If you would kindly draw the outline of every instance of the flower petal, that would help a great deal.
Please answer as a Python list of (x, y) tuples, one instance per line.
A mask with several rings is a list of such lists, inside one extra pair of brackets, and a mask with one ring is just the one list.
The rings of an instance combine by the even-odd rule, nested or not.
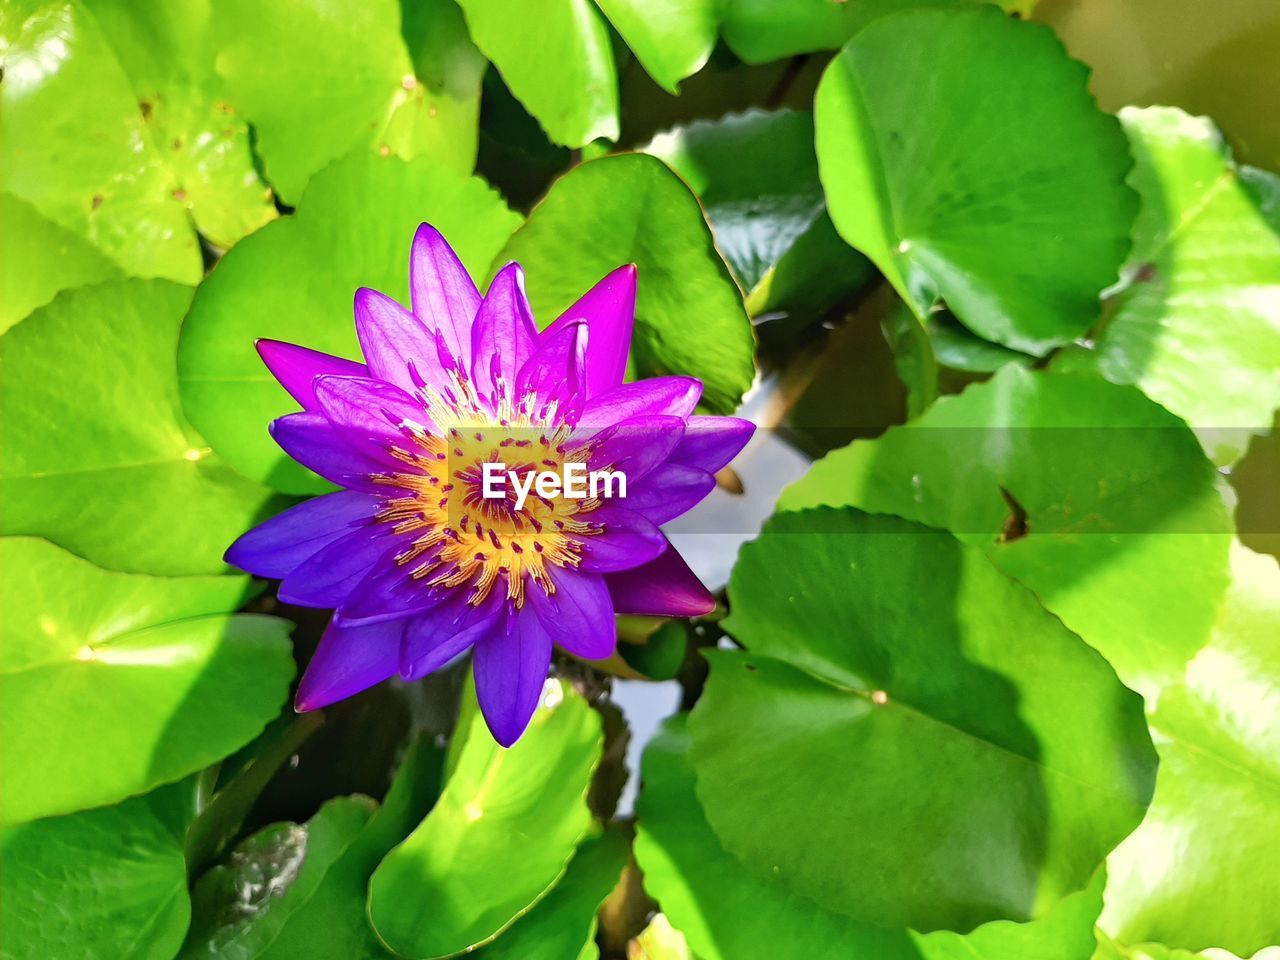
[(613, 572), (639, 566), (657, 557), (667, 547), (667, 541), (657, 526), (639, 514), (621, 507), (608, 504), (580, 518), (603, 525), (601, 532), (593, 535), (585, 535), (578, 538), (583, 548), (578, 569), (584, 572), (597, 573)]
[(320, 708), (353, 695), (396, 674), (399, 658), (400, 638), (405, 626), (404, 621), (391, 621), (370, 626), (342, 627), (331, 623), (326, 629), (298, 687), (295, 704), (297, 710), (303, 712)]
[(320, 476), (342, 486), (373, 492), (385, 492), (385, 488), (372, 482), (371, 475), (406, 468), (375, 443), (358, 441), (355, 436), (347, 437), (320, 413), (303, 412), (284, 416), (272, 422), (269, 433), (287, 455)]
[(401, 541), (390, 535), (384, 526), (357, 529), (332, 542), (289, 573), (280, 584), (278, 595), (282, 601), (302, 606), (322, 608), (336, 608), (341, 606), (354, 589), (364, 580), (375, 567), (385, 564), (394, 565), (393, 555), (400, 547)]
[(316, 377), (324, 375), (359, 376), (368, 376), (367, 367), (363, 364), (289, 343), (267, 339), (256, 340), (255, 346), (263, 362), (288, 393), (307, 411), (315, 408), (313, 382)]
[(303, 562), (330, 543), (352, 531), (351, 526), (368, 522), (379, 509), (378, 500), (366, 494), (348, 491), (342, 491), (313, 498), (288, 509), (247, 532), (234, 542), (224, 555), (226, 562), (255, 575), (275, 579), (282, 579)]
[(633, 486), (628, 485), (626, 498), (619, 500), (618, 504), (642, 515), (653, 523), (661, 524), (680, 516), (703, 500), (715, 488), (715, 479), (711, 474), (685, 465), (666, 463), (654, 469)]
[(512, 262), (503, 267), (494, 278), (480, 307), (471, 334), (472, 379), (481, 396), (490, 397), (496, 394), (498, 380), (505, 381), (507, 396), (513, 400), (518, 372), (536, 351), (538, 334), (525, 292), (523, 273), (518, 263)]
[(684, 421), (678, 417), (664, 416), (639, 416), (612, 426), (596, 434), (591, 441), (592, 448), (588, 456), (588, 466), (590, 470), (614, 469), (626, 476), (629, 493), (632, 486), (665, 462), (684, 434)]
[(608, 574), (605, 578), (615, 611), (620, 614), (684, 617), (702, 616), (711, 612), (715, 606), (714, 598), (693, 573), (676, 550), (669, 545), (659, 557), (643, 566), (617, 573)]
[(380, 292), (367, 288), (360, 288), (355, 295), (354, 310), (357, 334), (371, 377), (391, 383), (409, 393), (414, 392), (420, 383), (426, 383), (438, 389), (448, 385), (449, 379), (442, 364), (437, 336), (400, 304)]
[(314, 387), (318, 408), (334, 426), (362, 438), (380, 438), (401, 442), (409, 428), (431, 431), (435, 429), (421, 403), (400, 388), (384, 381), (365, 378), (323, 376), (317, 379)]
[(584, 405), (578, 423), (584, 426), (604, 427), (636, 416), (647, 415), (664, 415), (685, 418), (691, 414), (702, 394), (702, 382), (693, 377), (667, 376), (647, 379), (620, 386), (596, 395)]
[(586, 659), (604, 659), (612, 654), (616, 646), (616, 623), (609, 592), (602, 576), (563, 568), (555, 568), (550, 573), (556, 590), (550, 596), (535, 585), (530, 584), (526, 596), (534, 612), (555, 643), (571, 654)]
[(669, 458), (669, 462), (690, 466), (713, 473), (730, 463), (745, 446), (754, 434), (755, 424), (750, 421), (733, 417), (709, 416), (693, 416), (688, 419), (683, 437)]
[(412, 563), (400, 565), (392, 555), (387, 562), (374, 565), (350, 590), (335, 612), (335, 621), (344, 626), (415, 616), (435, 607), (452, 593), (447, 588), (430, 586), (426, 579), (414, 579), (411, 574), (415, 567), (430, 560), (432, 554), (423, 554)]
[(470, 590), (454, 590), (451, 596), (433, 609), (411, 620), (402, 639), (400, 663), (400, 672), (405, 680), (414, 680), (435, 671), (474, 645), (477, 641), (500, 625), (505, 612), (502, 601), (495, 591), (484, 604), (477, 606), (465, 602)]
[(481, 304), (481, 298), (468, 272), (448, 243), (434, 227), (424, 223), (419, 226), (413, 241), (410, 263), (410, 290), (413, 313), (429, 331), (440, 334), (447, 349), (464, 369), (469, 369), (472, 325)]
[(512, 746), (525, 730), (538, 705), (551, 660), (552, 640), (537, 618), (525, 612), (516, 611), (508, 614), (505, 624), (481, 637), (475, 644), (473, 668), (479, 705), (486, 722), (496, 741), (504, 747)]
[(543, 332), (543, 338), (554, 336), (566, 325), (581, 320), (587, 321), (590, 332), (586, 358), (586, 375), (584, 382), (586, 397), (592, 397), (622, 384), (632, 335), (636, 299), (637, 269), (634, 264), (627, 264), (613, 271), (596, 284)]
[(522, 403), (529, 392), (535, 393), (539, 407), (555, 400), (560, 405), (561, 412), (567, 411), (570, 404), (579, 401), (581, 396), (583, 368), (587, 346), (588, 327), (580, 321), (565, 326), (554, 336), (540, 338), (538, 349), (519, 371), (516, 383), (516, 399)]

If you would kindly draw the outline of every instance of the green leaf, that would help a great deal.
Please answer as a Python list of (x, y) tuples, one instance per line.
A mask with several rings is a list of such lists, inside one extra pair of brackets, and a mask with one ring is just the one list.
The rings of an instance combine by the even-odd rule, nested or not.
[(824, 908), (878, 925), (965, 932), (986, 921), (1042, 919), (1065, 896), (1086, 886), (1106, 854), (1142, 820), (1156, 768), (1139, 697), (1121, 685), (1106, 662), (1040, 606), (1034, 594), (997, 572), (981, 552), (937, 531), (901, 519), (827, 509), (776, 516), (741, 554), (729, 586), (731, 612), (723, 626), (748, 650), (710, 652), (711, 678), (690, 719), (691, 755), (706, 816), (725, 847), (748, 867), (811, 897)]
[(478, 710), (468, 711), (449, 759), (447, 781), (439, 801), (419, 827), (381, 862), (370, 883), (369, 916), (380, 939), (398, 955), (415, 958), (446, 957), (489, 942), (525, 914), (553, 888), (591, 824), (585, 798), (601, 748), (601, 722), (582, 697), (561, 681), (549, 681), (529, 728), (514, 746), (505, 750), (492, 739)]
[(4, 82), (0, 89), (0, 188), (28, 202), (45, 218), (93, 244), (128, 274), (196, 283), (203, 272), (199, 245), (182, 203), (172, 195), (175, 185), (162, 151), (154, 143), (129, 80), (95, 20), (82, 5), (54, 0), (15, 0), (0, 7), (0, 47), (4, 52)]
[[(0, 873), (0, 918), (5, 934), (0, 954), (7, 960), (38, 957), (44, 960), (167, 960), (178, 950), (189, 923), (190, 905), (181, 836), (193, 813), (194, 783), (185, 780), (113, 806), (11, 827), (0, 833), (0, 855), (5, 867)], [(14, 788), (6, 778), (6, 792)]]
[(182, 331), (177, 365), (185, 410), (213, 445), (239, 472), (293, 494), (327, 490), (326, 483), (287, 458), (271, 440), (266, 429), (270, 420), (298, 408), (263, 366), (252, 345), (257, 338), (273, 338), (340, 355), (359, 357), (352, 310), (354, 292), (369, 285), (408, 304), (408, 258), (414, 232), (420, 222), (429, 221), (444, 233), (474, 275), (482, 273), (520, 219), (478, 178), (463, 178), (424, 157), (408, 163), (359, 150), (313, 178), (294, 216), (276, 221), (232, 249), (198, 291)]
[[(189, 211), (197, 229), (216, 245), (226, 248), (276, 216), (272, 193), (255, 170), (248, 126), (227, 101), (227, 91), (214, 70), (215, 55), (210, 27), (214, 4), (211, 0), (172, 0), (163, 4), (138, 4), (122, 0), (81, 0), (101, 29), (129, 81), (150, 136), (170, 176), (173, 194)], [(97, 92), (87, 89), (77, 92), (82, 99), (92, 101)]]
[(602, 17), (590, 0), (527, 0), (514, 4), (500, 0), (458, 0), (476, 45), (497, 68), (507, 86), (554, 142), (577, 149), (597, 139), (617, 140), (619, 135), (617, 78), (608, 29)]
[(642, 932), (628, 945), (628, 960), (693, 960), (683, 933), (672, 926), (665, 914), (657, 913)]
[(1087, 69), (1069, 58), (1048, 27), (1010, 19), (989, 5), (976, 8), (919, 10), (876, 21), (853, 37), (825, 73), (816, 96), (817, 153), (831, 217), (843, 237), (873, 261), (923, 320), (940, 297), (966, 326), (986, 339), (1040, 355), (1085, 333), (1097, 318), (1099, 292), (1116, 280), (1138, 199), (1123, 181), (1131, 161), (1118, 121), (1098, 110), (1086, 88)]
[(753, 334), (739, 293), (717, 251), (695, 196), (660, 160), (643, 154), (622, 154), (583, 163), (559, 179), (504, 248), (496, 263), (517, 259), (527, 271), (529, 295), (539, 323), (545, 327), (604, 275), (628, 261), (638, 266), (639, 279), (632, 363), (638, 378), (672, 373), (696, 376), (704, 381), (703, 403), (713, 412), (730, 413), (753, 380)]
[(649, 627), (647, 632), (624, 633), (620, 624), (617, 655), (631, 668), (645, 678), (656, 680), (669, 680), (675, 677), (684, 661), (688, 647), (689, 636), (687, 626), (682, 622), (669, 620), (654, 626), (637, 618), (629, 618), (637, 622), (637, 627)]
[(1008, 363), (1032, 364), (1034, 357), (984, 340), (970, 332), (945, 313), (933, 313), (926, 319), (926, 328), (939, 364), (954, 370), (975, 373), (991, 373)]
[(218, 52), (217, 66), (235, 105), (253, 125), (269, 179), (287, 202), (296, 204), (310, 178), (334, 160), (362, 145), (409, 159), (420, 155), (464, 175), (472, 171), (476, 153), (480, 81), (486, 64), (469, 40), (454, 0), (423, 0), (406, 18), (415, 52), (412, 58), (401, 30), (401, 4), (395, 0), (338, 0), (319, 4), (310, 0), (289, 0), (265, 5), (249, 0), (221, 0), (213, 5), (213, 29)]
[(964, 936), (948, 931), (924, 934), (867, 924), (825, 910), (775, 880), (753, 874), (722, 848), (695, 796), (695, 774), (688, 758), (689, 740), (683, 714), (669, 719), (647, 747), (643, 759), (643, 787), (637, 805), (638, 823), (634, 854), (644, 874), (646, 887), (702, 960), (769, 960), (790, 956), (827, 960), (1074, 960), (1087, 956), (1093, 942), (1093, 925), (1101, 907), (1102, 880), (1101, 871), (1086, 890), (1068, 897), (1043, 920), (1025, 924), (993, 921)]
[(26, 538), (0, 539), (5, 576), (0, 582), (5, 616), (0, 631), (0, 717), (6, 740), (0, 759), (6, 789), (0, 795), (0, 821), (12, 823), (113, 802), (191, 773), (234, 751), (256, 735), (281, 706), (294, 670), (286, 621), (257, 615), (228, 615), (244, 598), (245, 577), (197, 577), (174, 579), (106, 572), (44, 541)]
[(598, 5), (653, 79), (672, 94), (679, 94), (679, 81), (698, 72), (707, 61), (716, 43), (719, 24), (717, 0), (595, 0)]
[[(926, 6), (944, 6), (964, 3), (970, 0), (855, 0), (848, 2), (833, 0), (723, 0), (722, 29), (726, 42), (736, 55), (748, 63), (760, 64), (796, 54), (838, 49), (857, 31), (873, 20), (901, 11)], [(1034, 9), (1038, 0), (1002, 0), (999, 5), (1009, 11), (1026, 16)]]
[(1239, 169), (1213, 123), (1172, 108), (1122, 110), (1121, 117), (1137, 160), (1131, 181), (1143, 199), (1124, 285), (1110, 300), (1112, 312), (1095, 342), (1060, 358), (1065, 369), (1093, 369), (1114, 383), (1132, 383), (1196, 429), (1215, 463), (1232, 464), (1244, 454), (1251, 435), (1267, 432), (1280, 401), (1280, 216), (1265, 213), (1280, 202), (1280, 181), (1273, 174)]
[(108, 257), (79, 235), (44, 218), (27, 201), (0, 191), (0, 234), (8, 238), (22, 237), (21, 243), (8, 243), (0, 266), (0, 334), (47, 302), (60, 290), (91, 284), (116, 276), (119, 270)]
[(269, 490), (238, 475), (214, 455), (182, 415), (173, 360), (181, 321), (193, 291), (162, 281), (126, 280), (65, 292), (0, 337), (0, 363), (4, 368), (0, 402), (5, 412), (0, 428), (5, 455), (0, 465), (1, 533), (42, 536), (106, 568), (171, 576), (225, 571), (221, 556), (228, 544), (265, 511), (278, 509)]
[(1195, 950), (1217, 945), (1246, 956), (1280, 940), (1280, 915), (1259, 905), (1280, 902), (1280, 714), (1280, 654), (1274, 641), (1280, 622), (1280, 573), (1274, 558), (1252, 552), (1237, 544), (1232, 551), (1233, 580), (1212, 638), (1187, 666), (1183, 678), (1163, 689), (1152, 705), (1150, 723), (1161, 762), (1154, 797), (1144, 822), (1108, 859), (1107, 905), (1099, 925), (1124, 943), (1154, 941)]
[(813, 145), (813, 116), (807, 112), (754, 110), (713, 121), (699, 121), (661, 134), (642, 150), (663, 160), (680, 175), (700, 199), (715, 236), (741, 287), (761, 302), (753, 314), (790, 305), (780, 294), (785, 285), (794, 299), (827, 279), (823, 306), (867, 279), (871, 265), (837, 236), (827, 216)]
[(948, 530), (983, 549), (1001, 570), (1028, 585), (1063, 622), (1106, 656), (1126, 684), (1147, 695), (1181, 674), (1185, 664), (1207, 640), (1226, 586), (1230, 520), (1220, 494), (1216, 473), (1185, 424), (1133, 389), (1086, 376), (1036, 372), (1008, 364), (987, 383), (970, 386), (959, 396), (941, 399), (919, 419), (874, 441), (858, 441), (830, 454), (781, 496), (782, 509), (850, 505), (874, 512), (892, 513)]
[(584, 841), (555, 887), (532, 909), (476, 955), (486, 960), (560, 960), (578, 956), (591, 941), (595, 927), (597, 911), (616, 885), (628, 858), (629, 843), (623, 828), (614, 825), (597, 837)]
[(367, 881), (383, 856), (412, 830), (438, 797), (443, 753), (424, 736), (412, 745), (382, 806), (374, 812), (372, 801), (360, 796), (332, 799), (305, 825), (283, 823), (269, 826), (241, 844), (225, 865), (213, 869), (200, 880), (192, 897), (195, 916), (182, 958), (217, 957), (226, 960), (353, 960), (387, 956), (365, 919)]

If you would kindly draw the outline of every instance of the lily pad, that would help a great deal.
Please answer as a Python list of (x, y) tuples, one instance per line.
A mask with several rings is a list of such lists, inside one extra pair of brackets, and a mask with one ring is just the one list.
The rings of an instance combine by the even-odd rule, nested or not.
[(1010, 363), (986, 383), (971, 386), (958, 396), (939, 399), (922, 417), (873, 441), (857, 441), (828, 455), (781, 496), (782, 509), (850, 505), (869, 511), (892, 513), (947, 530), (982, 548), (1000, 569), (1029, 586), (1064, 623), (1106, 656), (1126, 684), (1147, 695), (1180, 676), (1186, 663), (1206, 642), (1226, 588), (1231, 522), (1219, 490), (1217, 474), (1185, 424), (1131, 387), (1114, 385), (1090, 376), (1036, 372)]
[(644, 154), (620, 154), (583, 163), (559, 179), (504, 248), (494, 265), (517, 259), (526, 271), (529, 296), (538, 322), (545, 327), (603, 276), (624, 263), (638, 266), (636, 320), (631, 359), (637, 377), (679, 374), (698, 377), (704, 382), (703, 404), (713, 412), (731, 413), (754, 378), (753, 336), (742, 298), (717, 250), (695, 196), (662, 161)]
[(245, 596), (245, 577), (162, 578), (106, 572), (43, 541), (27, 538), (0, 539), (6, 577), (0, 582), (6, 614), (0, 632), (0, 719), (7, 743), (0, 759), (6, 789), (0, 797), (0, 821), (12, 823), (110, 803), (189, 774), (234, 751), (255, 736), (282, 705), (294, 669), (285, 621), (260, 615), (229, 615)]
[(776, 516), (741, 554), (729, 587), (731, 614), (723, 625), (747, 650), (709, 652), (711, 678), (689, 721), (699, 801), (722, 844), (748, 868), (863, 924), (965, 933), (990, 920), (1041, 920), (1066, 896), (1086, 887), (1104, 858), (1140, 821), (1150, 798), (1156, 764), (1138, 696), (1123, 687), (1106, 661), (1042, 608), (1033, 593), (999, 573), (981, 552), (937, 531), (896, 518), (827, 509)]
[[(268, 177), (285, 201), (297, 205), (310, 178), (332, 161), (361, 146), (408, 159), (421, 156), (463, 175), (471, 173), (476, 157), (480, 85), (486, 64), (471, 42), (454, 0), (425, 0), (411, 6), (404, 35), (399, 0), (338, 0), (321, 4), (306, 0), (285, 0), (265, 5), (249, 0), (220, 0), (213, 4), (212, 28), (218, 53), (217, 68), (236, 107), (253, 126)], [(406, 34), (415, 42), (412, 52), (406, 45)]]
[(1128, 246), (1138, 198), (1123, 181), (1132, 163), (1119, 122), (1098, 110), (1086, 88), (1087, 69), (1070, 58), (1047, 26), (1013, 20), (991, 6), (913, 11), (880, 19), (855, 34), (825, 73), (815, 100), (818, 160), (832, 220), (843, 237), (875, 263), (923, 321), (940, 298), (967, 327), (984, 338), (1039, 356), (1085, 333), (1097, 319), (1099, 293), (1115, 281)]
[(672, 94), (679, 94), (679, 81), (699, 71), (707, 61), (716, 43), (719, 24), (717, 0), (619, 0), (596, 0), (598, 5), (653, 79)]
[(256, 338), (290, 341), (333, 354), (359, 358), (352, 311), (353, 294), (361, 286), (374, 287), (407, 304), (409, 247), (417, 225), (426, 220), (442, 231), (474, 275), (481, 275), (520, 220), (479, 178), (464, 178), (426, 158), (406, 162), (360, 150), (314, 177), (294, 216), (276, 221), (232, 249), (198, 291), (183, 328), (177, 361), (185, 410), (217, 451), (242, 473), (290, 493), (320, 492), (326, 483), (287, 458), (267, 435), (269, 421), (298, 408), (266, 370), (253, 347)]
[(1230, 464), (1242, 457), (1253, 434), (1266, 433), (1280, 404), (1280, 210), (1280, 177), (1237, 167), (1219, 131), (1206, 119), (1192, 117), (1174, 108), (1124, 109), (1120, 116), (1133, 146), (1136, 164), (1131, 181), (1143, 200), (1123, 288), (1110, 298), (1111, 312), (1095, 342), (1071, 351), (1056, 362), (1063, 368), (1094, 370), (1115, 383), (1132, 383), (1195, 428), (1215, 463)]
[(492, 739), (478, 710), (467, 710), (448, 759), (446, 785), (436, 805), (414, 832), (385, 858), (370, 882), (369, 915), (378, 937), (400, 956), (415, 958), (445, 957), (483, 945), (499, 935), (537, 904), (557, 883), (592, 822), (585, 798), (601, 749), (601, 721), (584, 699), (561, 681), (548, 681), (541, 705), (521, 739), (507, 750)]
[(0, 337), (0, 363), (5, 368), (0, 390), (0, 435), (5, 453), (0, 466), (0, 496), (4, 501), (0, 533), (42, 536), (108, 569), (177, 576), (225, 571), (222, 551), (264, 512), (280, 508), (270, 490), (235, 473), (211, 451), (181, 413), (173, 358), (181, 319), (191, 299), (191, 289), (161, 281), (121, 280), (63, 293)]

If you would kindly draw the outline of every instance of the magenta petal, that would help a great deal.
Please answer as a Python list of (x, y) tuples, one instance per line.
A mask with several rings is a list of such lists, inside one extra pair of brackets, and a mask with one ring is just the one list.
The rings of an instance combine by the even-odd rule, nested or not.
[(715, 488), (715, 479), (711, 474), (689, 466), (667, 463), (655, 469), (634, 485), (628, 484), (626, 499), (617, 502), (654, 523), (661, 524), (680, 516), (703, 500)]
[(668, 544), (667, 550), (654, 560), (640, 567), (618, 573), (608, 574), (605, 578), (615, 610), (619, 614), (683, 617), (703, 616), (715, 609), (715, 599), (692, 572), (676, 550)]
[(564, 326), (554, 337), (541, 337), (537, 350), (521, 369), (516, 380), (516, 399), (522, 402), (528, 392), (533, 392), (542, 406), (554, 400), (560, 403), (562, 412), (570, 401), (580, 398), (588, 330), (585, 323), (578, 322)]
[(468, 649), (500, 623), (505, 613), (502, 600), (494, 592), (485, 603), (478, 606), (465, 602), (470, 590), (454, 590), (451, 596), (429, 611), (411, 620), (402, 639), (400, 665), (400, 672), (405, 680), (414, 680), (435, 671)]
[(752, 437), (756, 425), (749, 421), (732, 417), (717, 417), (695, 416), (688, 419), (683, 437), (669, 458), (670, 462), (690, 466), (713, 474), (732, 461)]
[(267, 339), (260, 339), (254, 344), (264, 363), (288, 393), (307, 411), (315, 408), (315, 399), (312, 387), (315, 378), (323, 375), (368, 376), (367, 366), (359, 363), (289, 343)]
[(584, 405), (578, 422), (585, 426), (607, 426), (636, 416), (647, 415), (664, 415), (684, 418), (691, 414), (702, 394), (702, 383), (694, 377), (668, 376), (648, 379), (623, 385), (597, 395)]
[(504, 626), (490, 631), (475, 643), (473, 667), (478, 701), (485, 720), (496, 741), (506, 748), (516, 742), (527, 727), (538, 705), (550, 664), (552, 648), (551, 638), (535, 616), (528, 615), (529, 611), (513, 611), (508, 615)]
[(353, 525), (366, 523), (379, 509), (378, 501), (363, 493), (342, 491), (317, 497), (290, 508), (241, 536), (226, 552), (225, 561), (256, 576), (282, 579), (303, 562), (333, 541), (350, 532)]
[(524, 289), (523, 273), (519, 265), (513, 262), (503, 267), (494, 278), (480, 307), (472, 332), (472, 378), (480, 395), (488, 397), (495, 394), (499, 377), (505, 382), (508, 397), (512, 398), (518, 372), (537, 350), (537, 331)]
[(415, 427), (424, 430), (434, 429), (421, 403), (399, 388), (387, 382), (365, 378), (333, 377), (327, 376), (316, 379), (315, 393), (319, 409), (333, 425), (354, 435), (369, 438), (378, 437), (400, 442), (407, 428)]
[(432, 226), (423, 222), (415, 234), (410, 257), (410, 288), (413, 313), (429, 331), (440, 334), (447, 349), (464, 369), (469, 369), (472, 325), (481, 304), (481, 298), (467, 270), (442, 235)]
[(593, 439), (587, 465), (590, 470), (614, 469), (626, 475), (628, 492), (653, 470), (663, 464), (679, 442), (684, 432), (684, 420), (668, 416), (642, 416), (633, 418), (603, 431)]
[(637, 270), (634, 264), (628, 264), (613, 271), (596, 284), (543, 332), (543, 339), (553, 336), (566, 325), (584, 319), (590, 329), (586, 360), (585, 392), (588, 399), (622, 384), (633, 330), (636, 298)]
[(407, 392), (415, 391), (420, 381), (438, 388), (448, 385), (448, 378), (441, 365), (436, 336), (411, 313), (398, 303), (375, 290), (362, 288), (355, 294), (354, 309), (357, 334), (372, 377), (392, 383)]
[(667, 542), (657, 526), (642, 516), (624, 508), (606, 504), (586, 516), (592, 524), (603, 524), (603, 530), (595, 535), (584, 535), (577, 539), (582, 545), (581, 561), (578, 569), (584, 572), (597, 573), (613, 572), (639, 566), (657, 557), (667, 547)]
[(616, 646), (616, 624), (611, 598), (602, 576), (563, 568), (557, 568), (550, 572), (556, 590), (549, 595), (535, 585), (530, 585), (527, 593), (528, 603), (556, 644), (574, 656), (595, 660), (610, 657)]
[(403, 621), (392, 621), (371, 626), (343, 627), (332, 624), (328, 626), (299, 684), (295, 701), (296, 710), (304, 712), (320, 708), (353, 695), (394, 675), (397, 671), (401, 634), (405, 625)]
[(307, 607), (334, 608), (341, 606), (354, 589), (364, 580), (375, 567), (385, 564), (394, 567), (394, 554), (401, 546), (383, 526), (357, 529), (334, 541), (293, 570), (281, 583), (278, 594), (281, 601)]
[(320, 413), (302, 412), (285, 416), (273, 421), (269, 428), (272, 437), (287, 455), (318, 475), (339, 485), (384, 494), (386, 489), (370, 480), (372, 475), (405, 468), (375, 443), (358, 441), (356, 437), (347, 437)]

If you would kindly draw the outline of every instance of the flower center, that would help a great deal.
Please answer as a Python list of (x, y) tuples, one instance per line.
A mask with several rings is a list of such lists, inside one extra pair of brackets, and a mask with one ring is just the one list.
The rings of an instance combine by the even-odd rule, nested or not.
[(528, 581), (549, 595), (555, 592), (550, 567), (576, 567), (581, 561), (582, 537), (601, 533), (603, 526), (584, 518), (601, 504), (597, 498), (542, 497), (531, 491), (519, 510), (510, 483), (503, 498), (484, 497), (484, 463), (499, 463), (518, 477), (551, 469), (563, 473), (565, 463), (586, 461), (590, 446), (567, 447), (574, 428), (560, 420), (555, 402), (540, 404), (533, 392), (513, 405), (501, 384), (492, 405), (478, 397), (472, 385), (455, 370), (452, 387), (439, 391), (423, 384), (417, 394), (436, 430), (430, 432), (420, 424), (404, 423), (405, 443), (392, 448), (393, 456), (417, 470), (376, 475), (374, 481), (392, 487), (376, 520), (391, 524), (394, 533), (414, 535), (396, 558), (412, 578), (428, 585), (470, 589), (468, 602), (478, 606), (497, 587), (518, 608), (523, 606)]

